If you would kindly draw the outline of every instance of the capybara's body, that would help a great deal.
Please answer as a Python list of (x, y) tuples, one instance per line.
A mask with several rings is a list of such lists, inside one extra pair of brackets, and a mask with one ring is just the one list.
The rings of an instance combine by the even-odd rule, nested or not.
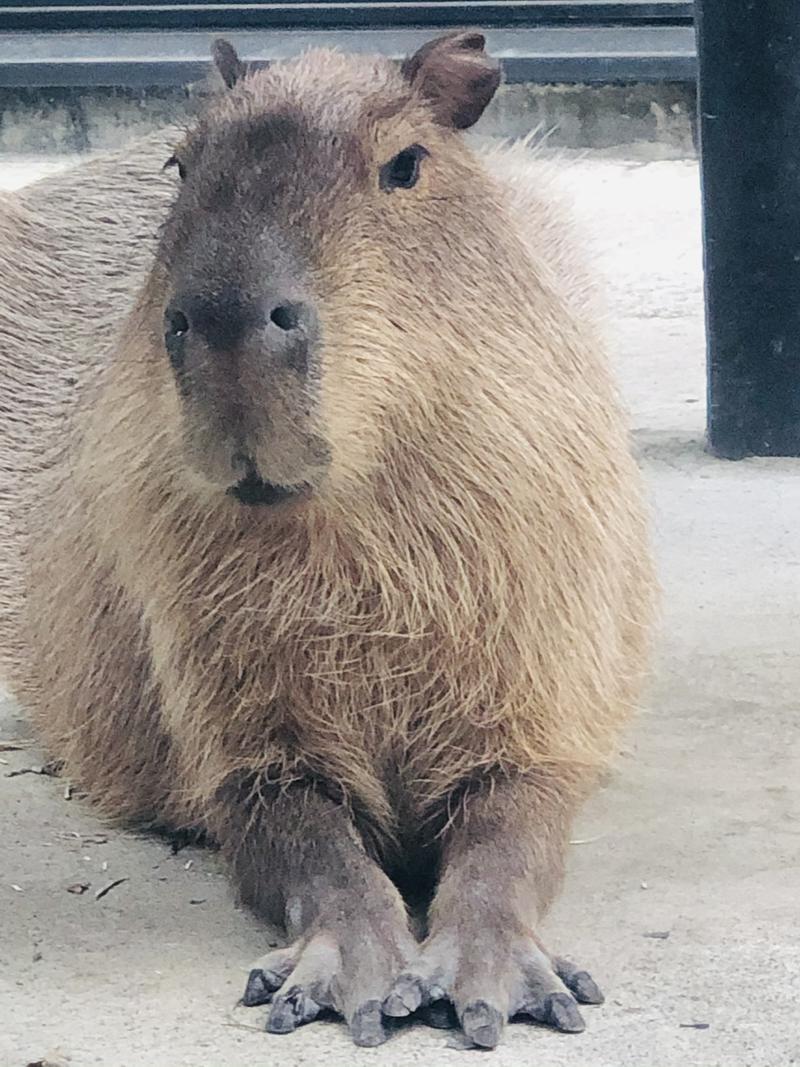
[[(454, 131), (474, 121), (497, 83), (475, 35), (435, 42), (399, 71), (384, 61), (322, 53), (243, 79), (227, 52), (218, 61), (233, 89), (175, 155), (185, 181), (163, 228), (153, 268), (113, 340), (100, 320), (88, 324), (96, 354), (88, 375), (79, 343), (54, 346), (52, 333), (3, 403), (20, 422), (3, 441), (4, 477), (25, 473), (14, 522), (26, 526), (25, 601), (13, 649), (12, 682), (53, 752), (107, 814), (206, 829), (228, 852), (243, 896), (265, 915), (285, 923), (295, 944), (251, 975), (248, 1002), (272, 1001), (268, 1028), (285, 1032), (331, 1005), (346, 1017), (359, 1044), (384, 1038), (382, 1019), (450, 998), (468, 1038), (481, 1047), (495, 1044), (503, 1019), (522, 1011), (567, 1030), (581, 1026), (573, 1001), (598, 999), (589, 976), (543, 952), (531, 929), (557, 888), (568, 823), (632, 707), (642, 673), (651, 602), (651, 578), (638, 478), (597, 338), (568, 290), (559, 218), (534, 196), (525, 202), (489, 173)], [(411, 936), (390, 874), (406, 886), (423, 859), (437, 882), (422, 947)], [(63, 428), (44, 470), (37, 421), (62, 414)], [(77, 402), (69, 400), (72, 377), (83, 383)]]
[(19, 611), (24, 580), (19, 551), (31, 498), (38, 494), (32, 479), (64, 436), (70, 415), (85, 380), (99, 364), (141, 282), (153, 254), (159, 222), (175, 185), (161, 167), (176, 133), (153, 134), (134, 149), (39, 182), (14, 194), (0, 195), (0, 261), (3, 277), (0, 316), (0, 538), (4, 550), (0, 573), (0, 679), (19, 656)]

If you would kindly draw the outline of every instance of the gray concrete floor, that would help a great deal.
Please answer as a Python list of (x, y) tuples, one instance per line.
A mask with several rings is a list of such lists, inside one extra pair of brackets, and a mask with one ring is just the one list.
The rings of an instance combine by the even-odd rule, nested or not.
[[(590, 966), (608, 994), (606, 1006), (587, 1010), (587, 1032), (575, 1038), (515, 1024), (491, 1061), (498, 1067), (535, 1063), (544, 1067), (779, 1067), (800, 1062), (800, 750), (797, 709), (800, 682), (800, 463), (789, 461), (718, 462), (703, 453), (703, 359), (698, 180), (694, 163), (638, 164), (585, 159), (563, 169), (610, 285), (609, 336), (650, 488), (665, 601), (655, 676), (646, 707), (627, 739), (611, 781), (588, 807), (576, 828), (566, 889), (546, 927), (549, 944)], [(378, 1051), (355, 1050), (339, 1025), (315, 1025), (284, 1039), (261, 1033), (262, 1011), (234, 1008), (249, 962), (263, 951), (271, 935), (235, 906), (215, 856), (193, 849), (172, 856), (164, 843), (105, 828), (80, 799), (65, 800), (63, 781), (33, 774), (7, 775), (42, 762), (38, 750), (0, 750), (0, 838), (5, 843), (0, 878), (0, 1065), (18, 1067), (43, 1059), (72, 1067), (250, 1067), (254, 1065), (447, 1065), (479, 1054), (449, 1051), (445, 1034), (420, 1028), (401, 1033)], [(7, 703), (0, 718), (0, 739), (28, 736), (23, 717)], [(94, 892), (118, 878), (127, 879), (98, 901)], [(67, 890), (82, 882), (91, 886), (82, 896)]]

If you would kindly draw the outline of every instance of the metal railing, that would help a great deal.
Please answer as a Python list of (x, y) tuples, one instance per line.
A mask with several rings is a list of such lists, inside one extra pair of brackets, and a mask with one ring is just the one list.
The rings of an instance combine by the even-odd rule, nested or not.
[(399, 56), (413, 48), (434, 30), (454, 26), (480, 26), (488, 31), (490, 49), (502, 60), (508, 81), (561, 82), (626, 82), (694, 79), (696, 62), (692, 3), (685, 0), (441, 0), (432, 3), (367, 0), (322, 3), (289, 0), (279, 3), (219, 3), (203, 0), (187, 3), (169, 0), (158, 3), (68, 3), (62, 0), (22, 5), (0, 0), (0, 87), (108, 85), (115, 86), (180, 85), (204, 76), (212, 33), (230, 36), (246, 60), (269, 61), (323, 40), (353, 50), (371, 50)]

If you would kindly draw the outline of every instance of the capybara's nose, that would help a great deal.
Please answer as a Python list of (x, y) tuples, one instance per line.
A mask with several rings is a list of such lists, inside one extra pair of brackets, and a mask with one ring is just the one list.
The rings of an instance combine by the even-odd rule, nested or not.
[(165, 315), (165, 336), (168, 350), (174, 348), (190, 335), (202, 339), (212, 351), (222, 353), (233, 351), (259, 333), (269, 354), (280, 359), (284, 357), (290, 363), (298, 362), (298, 350), (304, 350), (316, 339), (317, 317), (311, 305), (302, 301), (270, 297), (258, 301), (233, 288), (222, 288), (212, 296), (179, 295), (169, 306)]
[(313, 307), (307, 303), (298, 301), (285, 301), (274, 304), (269, 314), (267, 347), (272, 357), (302, 377), (309, 373), (309, 369), (318, 335), (318, 320)]
[(269, 319), (272, 324), (283, 332), (290, 333), (296, 331), (303, 332), (307, 337), (312, 331), (315, 324), (315, 317), (312, 310), (307, 304), (299, 302), (284, 302), (276, 305), (270, 313)]
[(235, 287), (221, 287), (211, 295), (180, 294), (171, 304), (166, 313), (165, 324), (168, 346), (171, 339), (192, 336), (202, 339), (214, 351), (229, 351), (237, 347), (251, 332), (264, 324), (264, 317), (256, 302), (246, 296)]

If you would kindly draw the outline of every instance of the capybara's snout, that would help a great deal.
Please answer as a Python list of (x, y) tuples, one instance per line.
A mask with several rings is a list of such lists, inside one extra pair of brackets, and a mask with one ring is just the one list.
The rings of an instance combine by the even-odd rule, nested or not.
[[(224, 491), (234, 490), (242, 477), (251, 485), (304, 486), (317, 482), (320, 473), (316, 377), (318, 364), (319, 328), (315, 302), (296, 287), (264, 286), (260, 292), (229, 284), (195, 290), (177, 287), (164, 312), (164, 349), (171, 366), (182, 406), (187, 464)], [(280, 498), (271, 491), (255, 493), (258, 502)], [(248, 503), (255, 496), (248, 490)]]
[(201, 346), (210, 358), (229, 360), (244, 348), (252, 346), (260, 349), (265, 368), (285, 366), (304, 376), (309, 370), (309, 350), (316, 340), (318, 329), (318, 318), (312, 303), (294, 294), (275, 289), (253, 297), (234, 287), (226, 286), (220, 290), (204, 293), (182, 292), (174, 297), (165, 313), (165, 341), (168, 352), (177, 372), (185, 368), (187, 347)]

